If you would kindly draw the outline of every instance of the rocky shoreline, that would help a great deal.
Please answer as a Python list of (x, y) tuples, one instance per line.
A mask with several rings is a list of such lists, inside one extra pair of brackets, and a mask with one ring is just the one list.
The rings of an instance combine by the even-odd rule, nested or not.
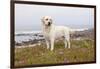
[[(76, 40), (87, 39), (94, 40), (94, 30), (92, 29), (83, 31), (78, 32), (74, 32), (76, 33), (70, 35), (72, 40)], [(24, 41), (20, 42), (20, 43), (15, 41), (15, 46), (25, 46), (32, 45), (40, 43), (40, 44), (45, 42), (45, 38), (44, 40), (43, 35), (38, 34), (34, 34), (34, 36), (35, 36), (39, 39), (29, 39), (28, 41)], [(18, 36), (20, 36), (19, 34)], [(28, 33), (28, 35), (29, 35), (29, 34)], [(41, 38), (41, 39), (40, 40), (40, 38)]]

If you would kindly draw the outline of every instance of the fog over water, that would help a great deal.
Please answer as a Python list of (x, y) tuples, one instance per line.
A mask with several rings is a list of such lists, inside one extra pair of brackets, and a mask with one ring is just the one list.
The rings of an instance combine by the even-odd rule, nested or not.
[(41, 19), (42, 17), (47, 15), (52, 17), (53, 21), (54, 24), (57, 25), (62, 25), (67, 26), (73, 28), (93, 28), (94, 24), (93, 26), (94, 22), (94, 9), (92, 8), (86, 8), (70, 7), (63, 7), (53, 6), (35, 5), (19, 4), (15, 4), (15, 32), (22, 31), (32, 31), (41, 30)]

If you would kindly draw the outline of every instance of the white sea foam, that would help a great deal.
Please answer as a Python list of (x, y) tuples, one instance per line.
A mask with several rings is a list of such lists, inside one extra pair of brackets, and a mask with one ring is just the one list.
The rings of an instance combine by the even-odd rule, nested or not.
[[(35, 40), (33, 39), (37, 40), (44, 39), (44, 37), (42, 37), (38, 36), (43, 34), (42, 33), (41, 31), (19, 31), (15, 33), (15, 41), (19, 43), (24, 42), (22, 41), (26, 41)], [(35, 36), (35, 34), (36, 34), (36, 35)]]
[(42, 33), (42, 32), (38, 30), (39, 31), (19, 31), (15, 32), (15, 36), (17, 34), (33, 34), (38, 33)]

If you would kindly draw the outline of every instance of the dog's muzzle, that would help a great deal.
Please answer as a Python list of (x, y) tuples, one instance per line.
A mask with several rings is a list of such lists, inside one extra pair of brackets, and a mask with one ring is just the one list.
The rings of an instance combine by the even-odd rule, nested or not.
[(48, 26), (52, 25), (51, 24), (51, 22), (48, 22)]

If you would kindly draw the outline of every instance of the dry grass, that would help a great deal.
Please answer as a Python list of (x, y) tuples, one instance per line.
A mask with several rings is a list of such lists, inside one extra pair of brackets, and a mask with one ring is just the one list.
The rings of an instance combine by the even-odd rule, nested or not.
[(50, 64), (65, 63), (79, 62), (94, 61), (95, 56), (93, 55), (95, 54), (94, 51), (94, 42), (91, 40), (81, 40), (77, 41), (73, 40), (72, 42), (71, 40), (71, 47), (70, 49), (66, 48), (65, 50), (64, 45), (65, 44), (61, 41), (57, 43), (55, 43), (55, 47), (54, 51), (51, 51), (46, 49), (46, 45), (42, 44), (44, 45), (38, 46), (27, 48), (22, 48), (18, 49), (20, 48), (15, 49), (16, 53), (15, 51), (15, 66), (20, 66), (31, 65), (46, 64)]

